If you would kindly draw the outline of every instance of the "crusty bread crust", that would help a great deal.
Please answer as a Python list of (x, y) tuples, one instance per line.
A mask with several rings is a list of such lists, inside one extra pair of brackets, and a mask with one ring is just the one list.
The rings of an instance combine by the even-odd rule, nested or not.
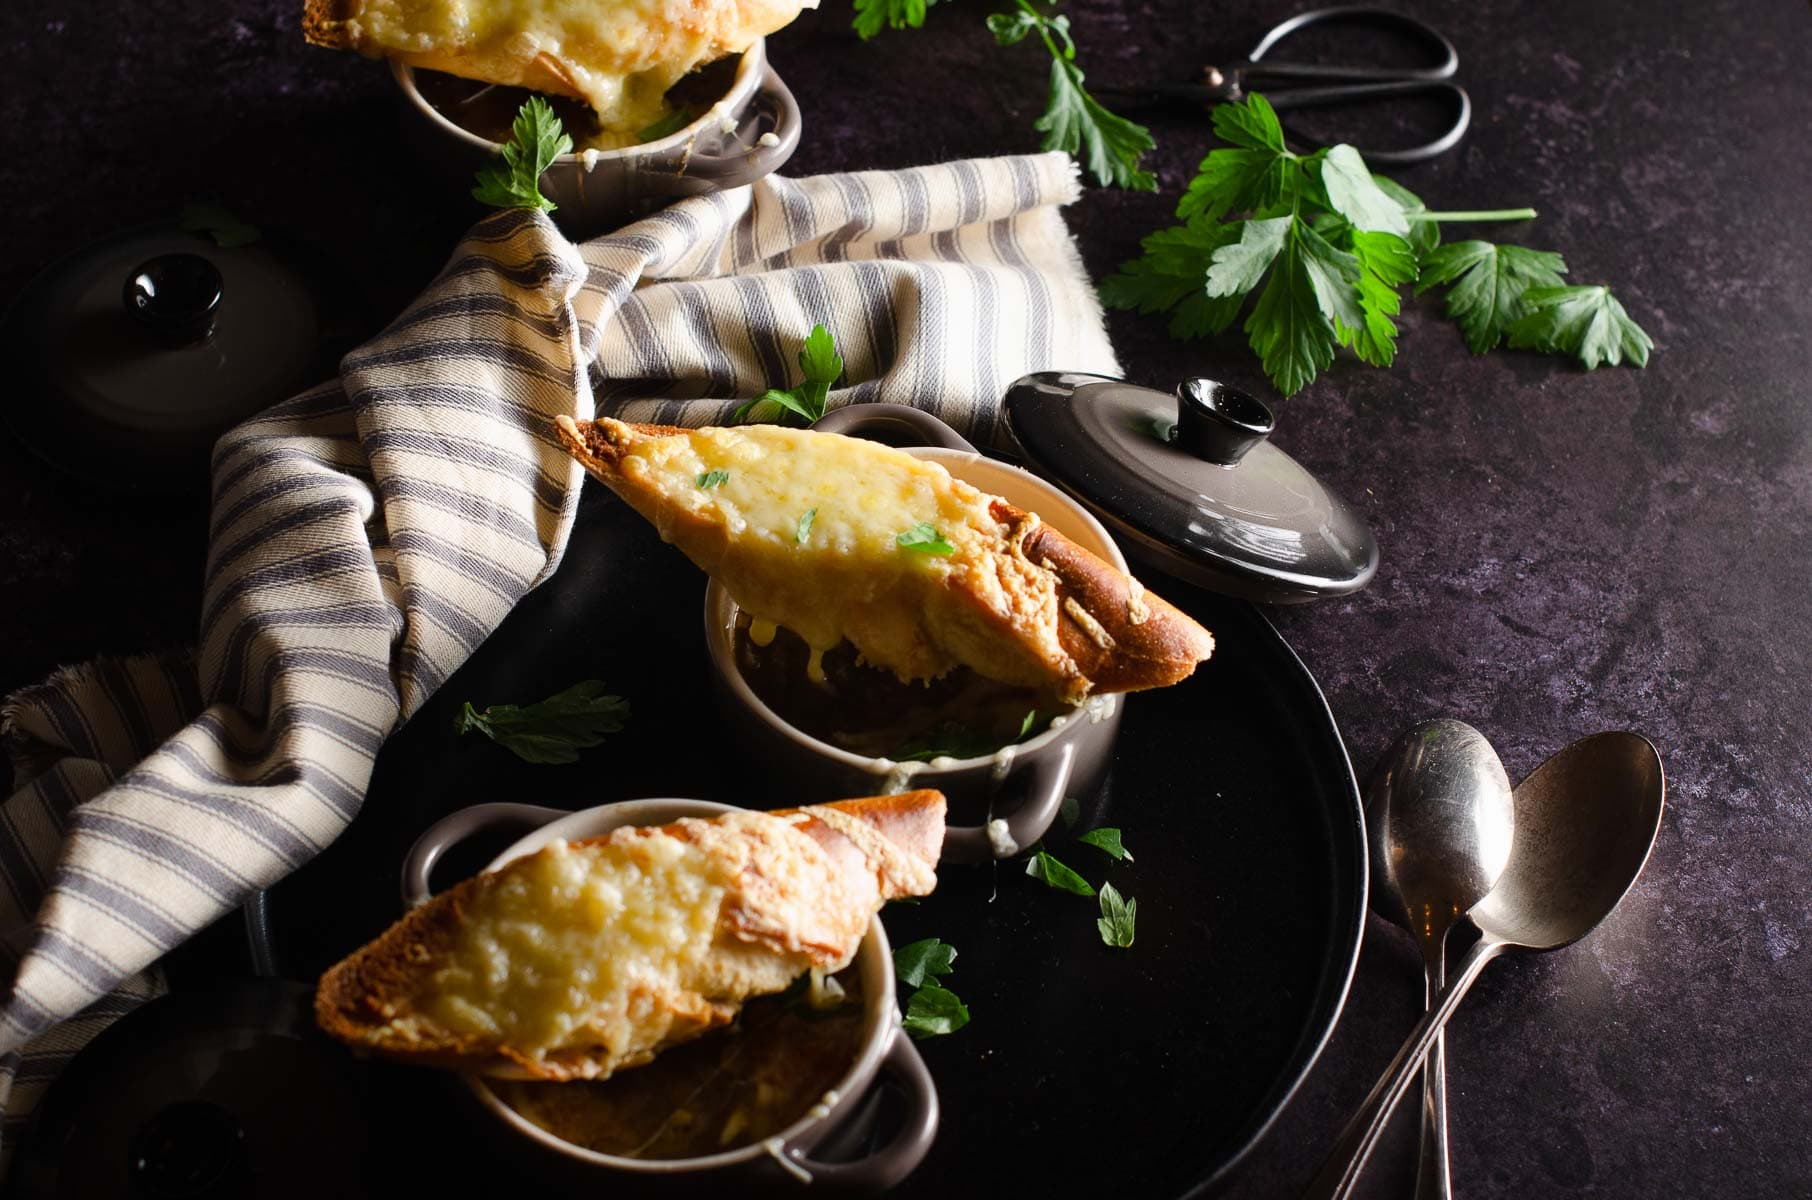
[[(1012, 530), (1008, 547), (1052, 573), (1057, 579), (1057, 640), (1070, 662), (1047, 660), (1033, 664), (1052, 684), (1065, 689), (1076, 670), (1094, 693), (1125, 692), (1167, 686), (1188, 677), (1214, 650), (1213, 636), (1193, 619), (1048, 524), (997, 497), (990, 503), (991, 516)], [(603, 420), (582, 423), (561, 415), (555, 421), (560, 440), (585, 468), (645, 517), (691, 549), (728, 538), (726, 531), (691, 514), (675, 512), (648, 488), (632, 485), (618, 469), (622, 459), (640, 439), (686, 436), (690, 431), (674, 427)], [(975, 595), (956, 591), (950, 613), (930, 614), (946, 641), (962, 642), (972, 667), (1000, 666), (1003, 679), (1024, 669), (1031, 647), (1014, 624), (1028, 619), (1025, 611), (999, 612)]]
[(347, 23), (358, 15), (362, 8), (363, 0), (305, 0), (302, 18), (302, 28), (305, 40), (312, 44), (333, 49), (357, 49), (352, 31)]
[[(412, 1026), (408, 1037), (399, 1036), (393, 1024), (428, 973), (448, 957), (474, 899), (493, 872), (466, 880), (408, 913), (373, 941), (328, 970), (318, 983), (315, 1008), (317, 1024), (331, 1036), (377, 1055), (422, 1066), (456, 1069), (495, 1077), (555, 1079), (590, 1078), (651, 1060), (664, 1046), (686, 1040), (732, 1019), (745, 995), (712, 1000), (676, 994), (655, 996), (653, 1001), (667, 1006), (673, 1021), (663, 1044), (604, 1063), (590, 1047), (563, 1048), (538, 1057), (486, 1038)], [(928, 893), (935, 884), (935, 865), (943, 847), (945, 802), (940, 792), (922, 790), (775, 812), (823, 847), (832, 865), (854, 888), (825, 888), (825, 894), (877, 895), (882, 900)], [(769, 941), (759, 913), (746, 913), (727, 901), (719, 917), (720, 935), (744, 945)], [(638, 831), (645, 836), (693, 839), (693, 827), (679, 823)], [(836, 961), (842, 946), (813, 945), (824, 965)], [(865, 927), (869, 914), (826, 914), (844, 922), (853, 916)], [(580, 846), (606, 841), (600, 837), (575, 843)]]

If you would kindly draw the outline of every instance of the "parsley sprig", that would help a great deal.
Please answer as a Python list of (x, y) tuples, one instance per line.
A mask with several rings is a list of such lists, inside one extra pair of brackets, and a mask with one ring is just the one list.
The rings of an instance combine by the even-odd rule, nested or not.
[(454, 719), (455, 734), (478, 731), (528, 762), (555, 764), (576, 762), (579, 750), (600, 744), (608, 733), (619, 732), (630, 715), (630, 705), (619, 696), (603, 694), (606, 684), (594, 679), (586, 680), (537, 703), (521, 706), (505, 704), (489, 706), (480, 713), (468, 700)]
[(1370, 172), (1357, 150), (1343, 144), (1302, 156), (1288, 150), (1275, 110), (1256, 93), (1243, 102), (1222, 104), (1211, 114), (1214, 131), (1227, 145), (1210, 152), (1176, 206), (1177, 224), (1144, 238), (1141, 254), (1103, 282), (1101, 296), (1111, 307), (1170, 315), (1170, 333), (1181, 339), (1221, 333), (1246, 311), (1243, 329), (1272, 381), (1285, 396), (1297, 393), (1332, 363), (1342, 345), (1368, 364), (1388, 367), (1396, 355), (1402, 288), (1448, 285), (1447, 310), (1477, 354), (1508, 340), (1511, 347), (1575, 356), (1588, 370), (1603, 363), (1645, 365), (1652, 343), (1605, 287), (1563, 287), (1564, 261), (1552, 252), (1474, 241), (1440, 246), (1440, 222), (1523, 220), (1536, 216), (1532, 209), (1432, 213), (1414, 193)]
[(573, 143), (550, 105), (541, 96), (531, 96), (521, 107), (513, 123), (511, 140), (502, 146), (500, 160), (481, 168), (476, 174), (472, 195), (482, 203), (501, 208), (528, 208), (552, 212), (558, 206), (540, 194), (538, 180), (557, 157), (573, 150)]
[[(1017, 45), (1036, 33), (1052, 58), (1045, 111), (1032, 127), (1043, 135), (1040, 148), (1070, 153), (1102, 186), (1113, 184), (1133, 190), (1156, 191), (1154, 174), (1139, 168), (1140, 159), (1155, 146), (1148, 129), (1108, 110), (1087, 91), (1067, 17), (1054, 11), (1054, 5), (1014, 0), (1011, 9), (987, 16), (986, 25), (1000, 46)], [(939, 0), (855, 0), (854, 30), (866, 41), (885, 29), (922, 28), (928, 9)]]
[(804, 376), (803, 381), (789, 390), (771, 389), (738, 407), (732, 415), (732, 422), (769, 423), (785, 424), (795, 417), (808, 425), (824, 416), (829, 388), (843, 373), (843, 361), (828, 330), (821, 324), (816, 324), (804, 342), (797, 358)]
[[(1137, 910), (1136, 901), (1124, 896), (1109, 882), (1104, 882), (1098, 890), (1077, 872), (1057, 859), (1040, 845), (1026, 864), (1026, 874), (1043, 882), (1053, 889), (1087, 897), (1096, 897), (1101, 915), (1095, 924), (1103, 942), (1108, 947), (1127, 948), (1133, 944)], [(1125, 849), (1120, 829), (1113, 827), (1101, 827), (1080, 835), (1078, 841), (1095, 847), (1116, 861), (1130, 863), (1134, 857)]]
[(936, 978), (951, 974), (957, 953), (954, 947), (934, 937), (920, 940), (898, 948), (894, 952), (895, 973), (901, 984), (915, 989), (908, 1001), (902, 1025), (911, 1036), (918, 1039), (952, 1033), (966, 1025), (970, 1018), (967, 1008), (955, 994), (936, 982)]

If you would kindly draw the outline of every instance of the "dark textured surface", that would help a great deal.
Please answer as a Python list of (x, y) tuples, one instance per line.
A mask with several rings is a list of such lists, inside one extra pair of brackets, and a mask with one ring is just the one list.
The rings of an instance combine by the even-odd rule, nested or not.
[[(1283, 408), (1278, 441), (1336, 484), (1376, 527), (1385, 557), (1376, 583), (1358, 598), (1279, 614), (1280, 627), (1317, 673), (1362, 770), (1408, 722), (1437, 713), (1468, 718), (1496, 742), (1514, 778), (1571, 738), (1606, 726), (1640, 729), (1663, 749), (1673, 800), (1646, 877), (1611, 922), (1578, 949), (1492, 967), (1457, 1020), (1449, 1043), (1455, 1174), (1463, 1197), (1578, 1194), (1619, 1197), (1804, 1194), (1810, 1188), (1812, 868), (1805, 850), (1812, 762), (1805, 740), (1812, 452), (1807, 446), (1808, 199), (1812, 194), (1812, 16), (1798, 3), (1661, 6), (1609, 0), (1561, 5), (1418, 5), (1457, 42), (1478, 118), (1459, 152), (1396, 175), (1442, 208), (1531, 203), (1542, 219), (1502, 237), (1564, 252), (1579, 282), (1608, 282), (1659, 343), (1650, 368), (1583, 373), (1545, 359), (1503, 353), (1475, 360), (1427, 304), (1408, 313), (1398, 366), (1385, 373), (1346, 361)], [(391, 144), (389, 80), (373, 64), (301, 46), (291, 0), (185, 7), (16, 0), (0, 8), (1, 294), (10, 295), (58, 251), (212, 193), (259, 224), (300, 237), (347, 280), (345, 321), (371, 329), (427, 280), (471, 212), (420, 182)], [(31, 682), (61, 661), (185, 642), (193, 636), (205, 521), (194, 507), (113, 503), (76, 496), (0, 440), (0, 690)], [(799, 97), (809, 125), (793, 173), (1030, 149), (1045, 67), (1031, 47), (996, 52), (967, 7), (936, 8), (928, 29), (860, 46), (840, 31), (848, 10), (833, 6), (775, 41), (771, 55)], [(1408, 940), (1375, 921), (1345, 1017), (1319, 1069), (1232, 1186), (1239, 1197), (1292, 1194), (1410, 1024), (1419, 989)], [(1099, 83), (1190, 73), (1203, 57), (1240, 53), (1286, 6), (1072, 3), (1085, 64)], [(1092, 272), (1108, 271), (1161, 219), (1207, 139), (1180, 117), (1156, 125), (1163, 197), (1093, 192), (1070, 214)], [(1115, 315), (1110, 327), (1129, 374), (1155, 384), (1203, 372), (1268, 395), (1253, 358), (1238, 342), (1177, 346), (1152, 319)], [(1403, 1193), (1411, 1146), (1402, 1136), (1383, 1147), (1367, 1192)]]

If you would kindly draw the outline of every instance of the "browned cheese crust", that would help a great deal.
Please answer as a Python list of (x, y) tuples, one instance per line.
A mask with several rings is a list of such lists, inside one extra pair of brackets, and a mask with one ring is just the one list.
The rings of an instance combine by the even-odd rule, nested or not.
[[(416, 1064), (505, 1077), (557, 1079), (586, 1078), (598, 1073), (584, 1051), (558, 1051), (536, 1058), (483, 1038), (440, 1030), (402, 1040), (387, 1035), (391, 1021), (402, 1015), (425, 975), (447, 958), (474, 898), (498, 876), (487, 872), (461, 882), (405, 915), (371, 942), (328, 970), (320, 979), (315, 1002), (316, 1023), (331, 1036), (378, 1056)], [(795, 826), (824, 848), (835, 868), (857, 891), (877, 893), (882, 900), (929, 893), (943, 841), (945, 803), (942, 794), (931, 789), (774, 812), (775, 817), (805, 816)], [(686, 1039), (733, 1019), (738, 1002), (709, 1003), (679, 1014), (666, 1045)], [(745, 911), (727, 900), (719, 914), (719, 937), (746, 943), (772, 940), (762, 913)], [(692, 840), (692, 829), (679, 823), (636, 831), (643, 836)], [(807, 931), (803, 941), (827, 963), (839, 949)], [(826, 927), (857, 918), (865, 929), (869, 914), (820, 913)], [(613, 1066), (618, 1069), (650, 1060), (661, 1046)], [(574, 843), (583, 846), (607, 840), (599, 837)]]
[[(1050, 571), (1057, 578), (1057, 638), (1070, 663), (1044, 661), (1029, 666), (1060, 688), (1071, 670), (1079, 673), (1092, 693), (1127, 692), (1171, 685), (1188, 677), (1214, 650), (1214, 637), (1193, 619), (1048, 524), (996, 497), (989, 508), (994, 518), (1012, 529), (1008, 550), (1016, 549), (1025, 559)], [(722, 529), (688, 514), (673, 512), (646, 488), (629, 485), (617, 466), (638, 439), (684, 436), (691, 431), (675, 427), (607, 421), (579, 422), (563, 416), (555, 419), (559, 439), (587, 471), (666, 533), (685, 526), (693, 536), (682, 539), (690, 550), (728, 537)], [(966, 647), (970, 662), (1027, 660), (1031, 648), (1013, 627), (1025, 611), (998, 612), (974, 594), (958, 591), (951, 614), (931, 615), (943, 640)], [(1000, 559), (1002, 590), (1009, 591), (1016, 577), (1004, 553)], [(700, 567), (711, 570), (705, 555), (697, 555)]]

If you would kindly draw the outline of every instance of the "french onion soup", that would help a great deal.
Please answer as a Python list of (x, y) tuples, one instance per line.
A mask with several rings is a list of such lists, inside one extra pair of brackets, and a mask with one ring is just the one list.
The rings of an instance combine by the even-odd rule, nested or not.
[(750, 1000), (730, 1026), (669, 1050), (649, 1064), (602, 1080), (559, 1083), (493, 1080), (487, 1084), (496, 1096), (528, 1121), (571, 1145), (618, 1157), (664, 1160), (696, 1158), (730, 1151), (775, 1136), (820, 1104), (857, 1058), (863, 1035), (863, 1006), (854, 969), (828, 978), (824, 990), (807, 987), (808, 976), (787, 993)]

